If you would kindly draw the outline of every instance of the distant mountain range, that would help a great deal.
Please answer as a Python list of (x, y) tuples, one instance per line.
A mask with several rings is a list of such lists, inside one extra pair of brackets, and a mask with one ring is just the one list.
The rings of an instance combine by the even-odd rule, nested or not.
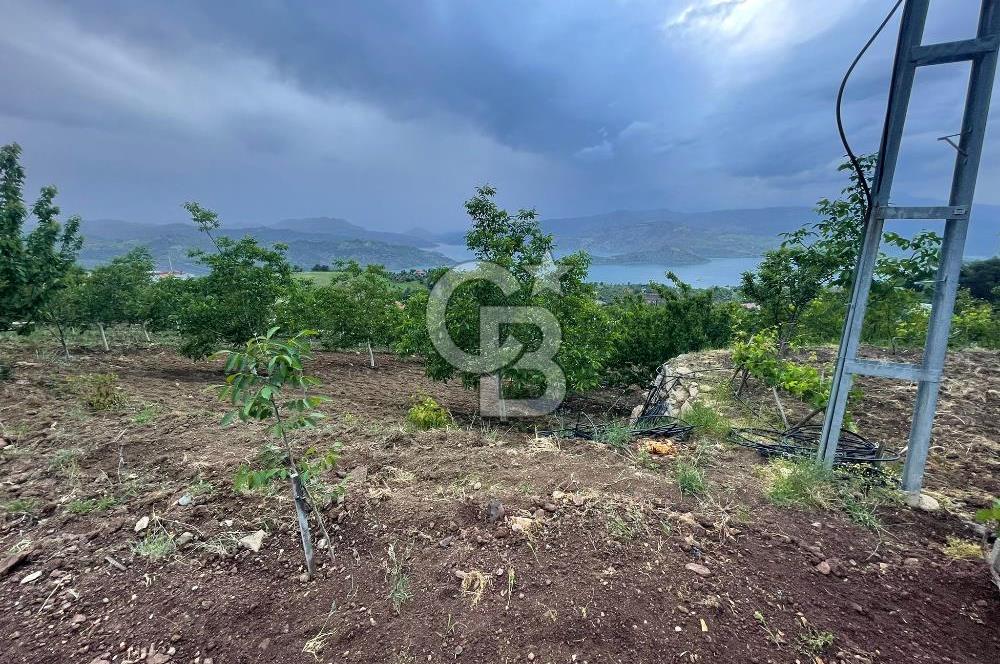
[[(780, 234), (817, 221), (814, 210), (801, 206), (685, 213), (665, 209), (638, 211), (622, 210), (595, 215), (541, 220), (544, 231), (554, 234), (559, 255), (584, 249), (593, 256), (594, 264), (617, 265), (647, 264), (666, 266), (700, 264), (716, 258), (755, 257), (780, 243)], [(371, 230), (336, 217), (285, 219), (269, 224), (224, 228), (222, 234), (235, 238), (250, 234), (263, 244), (287, 243), (289, 261), (308, 269), (315, 264), (331, 264), (338, 259), (354, 259), (364, 264), (379, 263), (392, 270), (453, 265), (456, 260), (435, 249), (442, 245), (464, 245), (464, 231), (437, 232), (417, 227), (403, 233)], [(96, 219), (85, 221), (82, 228), (86, 241), (80, 258), (85, 267), (103, 263), (139, 245), (148, 246), (159, 266), (198, 272), (200, 267), (186, 256), (190, 248), (211, 249), (210, 241), (190, 223), (145, 224), (118, 220)], [(994, 256), (1000, 248), (1000, 206), (982, 205), (974, 207), (965, 254), (970, 257)], [(936, 222), (892, 222), (891, 230), (942, 229)]]
[[(223, 228), (219, 235), (237, 238), (250, 235), (267, 246), (281, 241), (289, 246), (287, 256), (291, 262), (307, 270), (316, 264), (331, 264), (340, 259), (355, 259), (363, 264), (378, 263), (392, 270), (450, 265), (455, 262), (443, 254), (430, 250), (436, 243), (428, 239), (404, 234), (369, 230), (337, 218), (284, 219), (271, 225), (247, 227)], [(202, 267), (187, 256), (190, 249), (211, 250), (211, 242), (190, 223), (146, 224), (115, 220), (97, 219), (84, 221), (81, 228), (86, 240), (79, 261), (87, 267), (106, 262), (138, 246), (148, 246), (159, 267), (198, 273)]]

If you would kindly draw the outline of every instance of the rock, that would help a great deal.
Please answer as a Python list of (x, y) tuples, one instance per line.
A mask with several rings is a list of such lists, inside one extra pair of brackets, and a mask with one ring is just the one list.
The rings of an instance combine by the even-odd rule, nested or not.
[(267, 650), (270, 646), (271, 642), (271, 638), (265, 638), (258, 644), (258, 648), (261, 652)]
[(70, 621), (72, 625), (78, 625), (86, 621), (87, 617), (83, 614), (75, 613)]
[(11, 572), (18, 566), (26, 560), (32, 551), (28, 550), (17, 554), (9, 556), (0, 563), (0, 579), (1, 579)]
[(267, 533), (261, 529), (251, 534), (247, 535), (240, 539), (239, 544), (244, 547), (254, 552), (259, 552), (262, 547), (263, 541)]
[(703, 577), (707, 577), (711, 575), (711, 570), (705, 566), (697, 563), (689, 563), (685, 565), (686, 569), (693, 572), (699, 576)]
[(908, 493), (905, 498), (905, 503), (912, 508), (930, 512), (937, 511), (940, 509), (940, 502), (927, 494), (917, 492), (915, 493)]
[(193, 501), (193, 497), (189, 494), (183, 494), (177, 501), (177, 505), (182, 506), (182, 507), (191, 505)]
[(477, 481), (472, 486), (473, 490), (478, 491), (482, 489), (482, 483)]
[(188, 544), (192, 541), (194, 537), (191, 532), (185, 531), (176, 538), (175, 543), (178, 548), (182, 547)]
[(558, 510), (558, 506), (552, 503), (545, 503), (542, 507), (543, 510), (549, 513), (554, 513)]
[(815, 566), (815, 569), (821, 574), (825, 576), (829, 575), (832, 570), (829, 561), (823, 560)]
[(499, 500), (495, 499), (490, 501), (487, 507), (487, 520), (489, 524), (493, 525), (499, 520), (503, 519), (505, 515), (505, 509), (502, 503)]
[(20, 580), (20, 584), (32, 583), (36, 581), (41, 577), (43, 572), (40, 569), (27, 575)]
[(142, 516), (136, 523), (134, 527), (134, 532), (138, 533), (143, 531), (147, 529), (149, 524), (150, 520), (148, 516)]
[(920, 567), (920, 559), (913, 557), (909, 557), (903, 560), (903, 564), (905, 567), (912, 568), (916, 568)]
[(161, 653), (154, 653), (146, 657), (146, 664), (166, 664), (171, 661), (171, 657), (169, 655)]
[(551, 495), (552, 499), (557, 501), (562, 499), (566, 496), (564, 492), (559, 490), (554, 490)]
[(462, 654), (464, 650), (463, 646), (459, 645), (457, 645), (454, 650), (454, 652), (456, 657), (461, 655)]
[(523, 517), (515, 516), (509, 518), (509, 522), (511, 530), (525, 534), (530, 534), (537, 526), (539, 522), (534, 519)]

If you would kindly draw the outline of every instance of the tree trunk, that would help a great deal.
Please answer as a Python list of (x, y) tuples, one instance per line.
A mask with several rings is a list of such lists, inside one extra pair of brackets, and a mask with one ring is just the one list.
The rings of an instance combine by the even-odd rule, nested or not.
[(60, 324), (55, 324), (57, 331), (58, 337), (66, 359), (71, 359), (71, 358), (65, 336), (65, 332), (63, 326)]
[(375, 369), (376, 367), (375, 359), (374, 357), (370, 339), (367, 342), (367, 346), (370, 362), (370, 368)]
[(106, 334), (105, 332), (105, 328), (103, 323), (99, 322), (98, 324), (100, 331), (104, 349), (108, 353), (110, 350)]

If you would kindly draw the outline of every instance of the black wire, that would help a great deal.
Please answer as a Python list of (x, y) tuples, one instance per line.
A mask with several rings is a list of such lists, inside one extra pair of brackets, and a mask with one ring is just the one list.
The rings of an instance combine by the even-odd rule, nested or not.
[(857, 175), (865, 196), (866, 206), (864, 217), (867, 221), (868, 214), (873, 206), (873, 197), (863, 169), (858, 158), (850, 146), (843, 123), (842, 114), (842, 106), (843, 98), (847, 84), (854, 70), (864, 55), (884, 29), (904, 0), (897, 0), (887, 15), (854, 59), (843, 78), (838, 92), (836, 104), (836, 117), (839, 135), (848, 157)]

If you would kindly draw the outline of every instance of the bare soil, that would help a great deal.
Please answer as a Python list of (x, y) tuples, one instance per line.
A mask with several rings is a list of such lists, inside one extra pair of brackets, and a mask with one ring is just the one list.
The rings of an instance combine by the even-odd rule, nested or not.
[[(305, 581), (293, 510), (284, 486), (271, 495), (235, 493), (231, 478), (240, 464), (253, 458), (265, 438), (261, 427), (218, 425), (223, 411), (210, 388), (222, 381), (217, 364), (189, 362), (168, 350), (77, 357), (70, 364), (41, 358), (9, 345), (16, 375), (0, 384), (0, 502), (8, 508), (0, 513), (0, 662), (212, 662), (900, 662), (1000, 662), (1000, 597), (982, 560), (946, 556), (946, 537), (980, 543), (968, 522), (971, 512), (999, 493), (1000, 359), (996, 353), (972, 351), (951, 354), (927, 482), (946, 508), (929, 514), (890, 503), (879, 510), (883, 531), (865, 530), (839, 511), (780, 508), (765, 499), (758, 477), (762, 461), (753, 452), (699, 435), (683, 445), (707, 455), (708, 495), (698, 498), (681, 496), (669, 461), (657, 466), (593, 442), (537, 439), (525, 424), (501, 425), (477, 419), (475, 393), (426, 379), (420, 364), (383, 355), (372, 371), (361, 354), (318, 353), (311, 371), (324, 382), (326, 425), (300, 435), (297, 444), (323, 450), (342, 445), (340, 468), (323, 479), (331, 485), (346, 477), (346, 495), (323, 511), (333, 527), (334, 563), (320, 550), (318, 576)], [(871, 382), (858, 422), (861, 429), (897, 448), (906, 443), (908, 392)], [(83, 406), (69, 379), (77, 374), (116, 372), (127, 402), (115, 410), (95, 413)], [(415, 394), (429, 394), (452, 412), (459, 426), (424, 433), (406, 429), (405, 414)], [(142, 556), (135, 547), (154, 534), (175, 542), (186, 531), (192, 540), (160, 560)], [(620, 407), (616, 394), (577, 400), (576, 406)], [(259, 553), (235, 543), (260, 528), (267, 533)], [(81, 500), (114, 497), (115, 505), (85, 513)], [(704, 366), (725, 367), (725, 353), (702, 355)], [(145, 532), (133, 530), (141, 517), (151, 517)]]

